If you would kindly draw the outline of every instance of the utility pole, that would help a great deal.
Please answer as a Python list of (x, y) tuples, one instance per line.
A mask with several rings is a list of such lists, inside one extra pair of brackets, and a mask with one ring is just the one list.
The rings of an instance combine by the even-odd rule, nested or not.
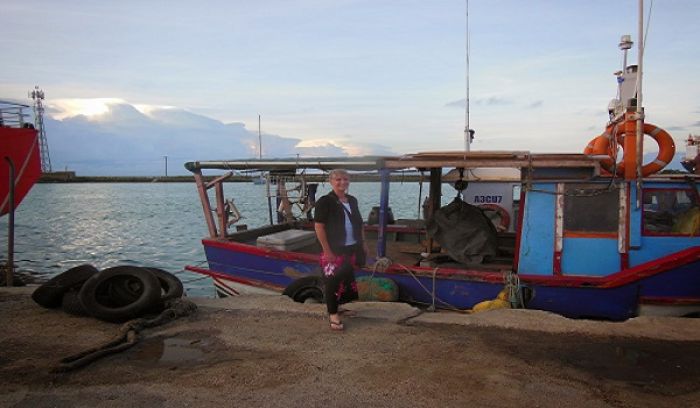
[(44, 92), (37, 85), (34, 90), (30, 91), (29, 95), (34, 101), (34, 117), (35, 127), (39, 134), (40, 149), (42, 173), (51, 173), (52, 171), (51, 163), (46, 135), (44, 127), (43, 117), (44, 109), (42, 101), (44, 98)]
[(163, 156), (165, 160), (165, 177), (168, 177), (168, 156), (166, 155), (164, 156)]

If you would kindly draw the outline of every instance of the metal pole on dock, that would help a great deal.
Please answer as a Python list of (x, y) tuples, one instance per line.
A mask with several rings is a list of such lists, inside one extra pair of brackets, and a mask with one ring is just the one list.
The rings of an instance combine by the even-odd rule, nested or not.
[(9, 191), (8, 224), (8, 257), (5, 273), (6, 287), (13, 287), (14, 269), (14, 205), (15, 197), (14, 199), (15, 191), (15, 169), (14, 164), (10, 157), (3, 158), (7, 161), (9, 168)]

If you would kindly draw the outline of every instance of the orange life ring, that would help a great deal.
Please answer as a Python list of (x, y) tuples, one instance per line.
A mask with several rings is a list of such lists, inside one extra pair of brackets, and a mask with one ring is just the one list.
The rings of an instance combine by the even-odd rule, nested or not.
[[(614, 159), (617, 152), (612, 151), (613, 146), (610, 142), (614, 136), (618, 146), (622, 147), (625, 135), (624, 128), (618, 132), (617, 127), (609, 126), (604, 133), (592, 140), (584, 150), (584, 154), (595, 155), (606, 155), (611, 157), (612, 159), (601, 160), (601, 166), (612, 173), (614, 167), (617, 175), (624, 175), (624, 162), (620, 162), (615, 165)], [(659, 147), (659, 152), (656, 158), (651, 162), (642, 166), (642, 175), (647, 176), (655, 173), (661, 170), (672, 160), (675, 153), (675, 144), (669, 133), (653, 124), (645, 123), (643, 129), (643, 133), (653, 138)]]
[[(611, 125), (607, 127), (605, 131), (600, 135), (591, 140), (584, 149), (583, 154), (588, 155), (603, 155), (607, 157), (615, 157), (617, 152), (612, 152), (612, 148), (609, 143), (616, 128)], [(603, 165), (603, 170), (611, 168), (614, 163), (612, 158), (608, 158), (600, 160)], [(603, 171), (603, 175), (610, 175), (610, 171)], [(603, 153), (597, 153), (598, 150), (605, 152)]]
[[(588, 144), (584, 149), (583, 154), (588, 155), (597, 155), (595, 148), (596, 144), (609, 143), (605, 135), (603, 134), (591, 140)], [(610, 158), (600, 160), (602, 163), (606, 163), (606, 167), (611, 167), (613, 162)], [(603, 154), (607, 157), (615, 157), (612, 153), (612, 148), (608, 146), (608, 151)]]
[[(510, 225), (510, 216), (508, 212), (502, 207), (495, 204), (479, 204), (478, 207), (486, 212), (495, 212), (500, 220), (498, 224), (494, 223), (495, 227), (500, 231), (507, 231)], [(491, 217), (486, 216), (493, 222), (495, 220)]]
[(599, 136), (590, 141), (586, 147), (584, 149), (583, 153), (586, 155), (591, 155), (593, 151), (593, 148)]

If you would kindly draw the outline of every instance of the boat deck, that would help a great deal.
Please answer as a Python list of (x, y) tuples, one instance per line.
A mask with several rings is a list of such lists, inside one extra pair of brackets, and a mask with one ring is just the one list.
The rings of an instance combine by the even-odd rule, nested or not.
[[(454, 261), (448, 254), (429, 239), (419, 220), (403, 220), (404, 224), (398, 224), (387, 226), (386, 257), (390, 259), (393, 264), (399, 264), (410, 267), (468, 269), (489, 271), (489, 272), (509, 270), (513, 269), (513, 258), (515, 242), (515, 234), (506, 232), (499, 234), (499, 252), (498, 256), (487, 259), (482, 263), (467, 264)], [(232, 233), (227, 238), (232, 241), (252, 245), (258, 245), (258, 238), (292, 229), (307, 231), (313, 231), (312, 223), (294, 224), (280, 224)], [(365, 229), (369, 252), (368, 259), (377, 259), (377, 236), (378, 228), (374, 225), (366, 225)], [(317, 255), (321, 252), (320, 245), (315, 240), (312, 244), (293, 249), (292, 252)], [(428, 246), (432, 244), (432, 251), (428, 253)]]

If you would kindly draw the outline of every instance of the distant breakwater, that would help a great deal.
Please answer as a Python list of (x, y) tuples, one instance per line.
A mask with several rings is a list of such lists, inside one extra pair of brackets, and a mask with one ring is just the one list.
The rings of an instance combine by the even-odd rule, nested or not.
[[(39, 183), (150, 183), (154, 182), (191, 183), (195, 182), (193, 176), (119, 176), (79, 176), (72, 172), (55, 172), (42, 174)], [(354, 174), (351, 181), (362, 182), (380, 182), (380, 177), (376, 174)], [(419, 181), (421, 177), (414, 174), (407, 175), (395, 174), (389, 178), (394, 182), (402, 182)], [(251, 182), (255, 178), (247, 175), (234, 175), (225, 181), (242, 183)], [(308, 182), (322, 182), (327, 181), (327, 175), (317, 174), (303, 176)], [(205, 180), (210, 181), (218, 176), (204, 176)], [(423, 179), (427, 181), (427, 177)]]

